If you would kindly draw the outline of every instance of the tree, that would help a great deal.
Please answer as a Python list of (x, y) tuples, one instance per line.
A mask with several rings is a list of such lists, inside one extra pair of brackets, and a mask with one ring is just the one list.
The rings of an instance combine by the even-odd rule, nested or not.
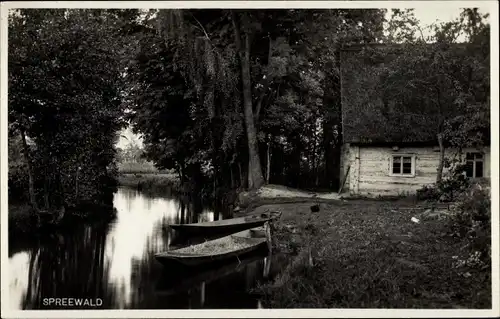
[(245, 124), (246, 128), (249, 154), (248, 185), (249, 189), (255, 189), (260, 187), (264, 184), (257, 141), (257, 134), (254, 121), (254, 115), (252, 99), (252, 85), (250, 71), (250, 60), (252, 29), (251, 21), (248, 13), (242, 12), (239, 19), (234, 10), (231, 10), (231, 19), (233, 24), (236, 49), (238, 53), (241, 70), (242, 87), (243, 95), (243, 104)]
[(119, 45), (123, 28), (130, 20), (129, 11), (97, 10), (17, 10), (9, 16), (9, 94), (9, 123), (11, 134), (20, 134), (23, 141), (30, 137), (33, 147), (23, 142), (29, 178), (30, 201), (36, 211), (42, 198), (44, 210), (71, 205), (81, 200), (99, 201), (107, 186), (103, 181), (111, 177), (115, 154), (114, 147), (116, 132), (123, 126), (121, 99), (121, 58), (127, 47)]

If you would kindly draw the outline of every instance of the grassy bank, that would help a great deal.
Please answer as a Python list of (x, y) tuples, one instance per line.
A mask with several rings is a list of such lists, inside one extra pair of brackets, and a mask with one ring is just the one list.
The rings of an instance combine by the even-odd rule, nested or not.
[(160, 171), (155, 167), (153, 163), (149, 162), (124, 162), (118, 164), (118, 169), (119, 173), (128, 174), (142, 174), (169, 173), (165, 171)]
[(8, 218), (9, 237), (18, 239), (20, 237), (35, 237), (41, 234), (64, 228), (69, 229), (76, 223), (111, 220), (117, 215), (112, 205), (103, 205), (83, 203), (78, 206), (67, 209), (62, 219), (58, 222), (54, 224), (55, 216), (50, 213), (42, 212), (40, 215), (40, 224), (30, 205), (26, 204), (13, 204), (9, 203)]
[[(283, 214), (275, 229), (275, 248), (291, 256), (292, 261), (274, 281), (257, 288), (266, 307), (277, 308), (304, 307), (353, 308), (491, 308), (491, 281), (490, 270), (477, 271), (454, 268), (455, 261), (463, 256), (464, 241), (446, 236), (446, 221), (434, 218), (422, 218), (420, 223), (411, 222), (411, 218), (422, 213), (423, 209), (404, 202), (352, 201), (321, 202), (319, 213), (310, 213), (310, 206), (318, 202), (301, 200), (294, 203), (278, 203), (259, 206), (252, 211), (258, 213), (268, 210), (281, 210)], [(308, 255), (310, 245), (313, 265), (309, 268)]]
[(118, 178), (118, 184), (121, 186), (125, 186), (132, 187), (144, 190), (152, 190), (166, 188), (178, 188), (178, 178), (174, 174), (168, 173), (121, 173)]

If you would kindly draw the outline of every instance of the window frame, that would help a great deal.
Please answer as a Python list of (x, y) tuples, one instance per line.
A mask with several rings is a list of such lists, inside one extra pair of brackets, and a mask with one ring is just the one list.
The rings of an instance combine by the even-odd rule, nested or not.
[[(466, 152), (465, 155), (465, 162), (466, 166), (470, 161), (472, 164), (472, 175), (474, 176), (467, 176), (467, 172), (465, 172), (465, 176), (468, 178), (473, 179), (479, 179), (484, 178), (485, 174), (485, 156), (484, 152), (476, 151), (472, 151), (470, 152)], [(476, 163), (481, 161), (482, 165), (482, 177), (477, 177), (476, 170)], [(473, 158), (474, 159), (467, 159), (467, 155), (472, 154)], [(481, 155), (481, 158), (476, 158), (477, 154)]]
[[(401, 153), (391, 153), (389, 161), (390, 161), (389, 170), (389, 176), (393, 177), (410, 178), (414, 178), (416, 175), (416, 154)], [(409, 174), (404, 174), (403, 171), (403, 158), (405, 157), (410, 157), (411, 159), (411, 173)], [(399, 157), (401, 160), (401, 173), (393, 173), (394, 161), (394, 157)]]

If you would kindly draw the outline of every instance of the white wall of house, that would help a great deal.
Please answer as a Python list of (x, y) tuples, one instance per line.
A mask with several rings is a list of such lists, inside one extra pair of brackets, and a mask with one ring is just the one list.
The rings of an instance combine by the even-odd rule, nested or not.
[[(435, 183), (437, 174), (437, 169), (439, 161), (439, 149), (436, 147), (409, 147), (399, 146), (398, 150), (388, 147), (361, 146), (345, 144), (342, 150), (341, 179), (345, 177), (349, 166), (348, 175), (343, 189), (343, 193), (348, 192), (353, 195), (374, 196), (387, 196), (415, 194), (417, 190), (423, 186)], [(411, 173), (404, 175), (393, 174), (392, 165), (392, 158), (397, 155), (404, 156), (408, 163), (408, 158), (411, 158), (412, 164)], [(484, 156), (484, 177), (490, 177), (490, 148), (488, 147), (483, 150)], [(445, 153), (445, 157), (452, 158), (457, 155), (457, 151), (453, 149), (447, 149)], [(470, 152), (479, 152), (475, 149), (464, 149), (463, 154)]]

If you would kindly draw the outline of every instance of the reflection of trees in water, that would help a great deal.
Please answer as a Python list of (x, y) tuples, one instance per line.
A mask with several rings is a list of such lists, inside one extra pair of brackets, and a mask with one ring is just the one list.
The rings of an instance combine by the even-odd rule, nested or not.
[(184, 224), (185, 223), (194, 223), (198, 221), (198, 216), (202, 213), (203, 209), (203, 205), (201, 200), (191, 197), (184, 195), (177, 197), (178, 205), (178, 223)]
[(178, 203), (178, 223), (185, 224), (183, 223), (187, 223), (186, 214), (186, 204), (183, 200), (179, 200)]
[(155, 285), (163, 270), (162, 266), (155, 260), (154, 255), (159, 252), (164, 251), (168, 249), (169, 239), (170, 233), (161, 231), (171, 222), (169, 219), (164, 218), (155, 223), (154, 227), (153, 236), (147, 238), (143, 255), (141, 259), (132, 259), (131, 291), (131, 303), (128, 307), (135, 308), (159, 308), (165, 307), (157, 298), (155, 291)]
[(120, 192), (126, 202), (127, 210), (131, 211), (133, 202), (139, 197), (143, 198), (145, 207), (146, 210), (150, 210), (154, 201), (159, 198), (164, 199), (170, 199), (175, 200), (178, 204), (178, 218), (174, 223), (195, 223), (200, 221), (199, 216), (205, 211), (213, 212), (214, 217), (213, 220), (218, 220), (222, 218), (228, 218), (232, 217), (232, 213), (228, 206), (221, 203), (205, 203), (201, 200), (201, 196), (194, 194), (186, 195), (176, 194), (172, 193), (170, 189), (163, 190), (162, 192), (148, 191), (140, 191), (131, 188), (123, 187)]
[[(224, 207), (220, 205), (207, 205), (203, 202), (199, 196), (190, 195), (192, 196), (181, 195), (176, 198), (178, 205), (178, 223), (192, 223), (208, 221), (218, 220), (222, 218), (228, 218), (232, 217), (228, 207)], [(212, 219), (210, 215), (214, 215)]]
[(148, 200), (145, 200), (145, 210), (149, 212), (151, 210), (153, 202), (157, 201), (157, 199), (152, 199)]
[(125, 188), (121, 188), (119, 193), (117, 193), (122, 195), (126, 203), (127, 211), (129, 211), (132, 209), (132, 205), (134, 201), (139, 194), (140, 193), (136, 190), (131, 188), (129, 188), (123, 187)]
[(107, 231), (107, 225), (81, 227), (69, 234), (57, 234), (32, 251), (30, 258), (28, 285), (26, 293), (23, 299), (23, 309), (48, 309), (47, 305), (43, 305), (43, 298), (101, 298), (103, 302), (103, 307), (112, 307), (112, 292), (108, 288), (109, 263), (104, 261), (104, 253)]

